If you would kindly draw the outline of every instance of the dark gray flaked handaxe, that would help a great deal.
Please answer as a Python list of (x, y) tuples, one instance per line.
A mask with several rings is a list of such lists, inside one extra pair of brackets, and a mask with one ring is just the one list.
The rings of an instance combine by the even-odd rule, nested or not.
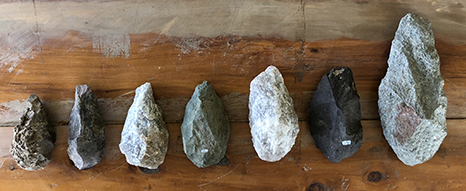
[(67, 151), (70, 158), (76, 167), (81, 170), (91, 168), (101, 161), (104, 153), (104, 149), (106, 141), (104, 123), (100, 113), (96, 96), (92, 92), (91, 88), (87, 85), (76, 85), (75, 102), (71, 112), (69, 125), (68, 126), (68, 147)]
[(312, 100), (309, 105), (309, 122), (311, 134), (318, 148), (323, 151), (324, 155), (331, 161), (337, 163), (344, 159), (349, 157), (359, 150), (362, 143), (363, 131), (361, 124), (360, 98), (357, 92), (353, 77), (352, 71), (346, 67), (332, 70), (322, 77), (317, 89), (314, 93)]

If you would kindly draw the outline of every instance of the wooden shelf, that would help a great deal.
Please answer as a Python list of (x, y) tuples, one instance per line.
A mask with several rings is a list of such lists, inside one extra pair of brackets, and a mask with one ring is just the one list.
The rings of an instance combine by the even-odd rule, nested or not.
[[(438, 1), (415, 0), (411, 1), (380, 0), (374, 1), (344, 0), (259, 0), (241, 1), (195, 0), (85, 1), (46, 1), (0, 2), (0, 79), (0, 191), (19, 190), (320, 190), (418, 190), (465, 190), (466, 100), (466, 22), (463, 2), (450, 0)], [(408, 12), (415, 12), (431, 21), (441, 62), (441, 71), (445, 81), (444, 89), (448, 100), (448, 135), (434, 158), (423, 164), (411, 167), (399, 161), (383, 137), (377, 109), (377, 88), (386, 71), (391, 42), (400, 19)], [(308, 130), (306, 112), (308, 104), (322, 76), (332, 69), (346, 65), (352, 69), (361, 102), (364, 132), (363, 145), (357, 153), (337, 164), (327, 160), (315, 146)], [(275, 65), (282, 73), (301, 122), (297, 141), (291, 152), (279, 162), (269, 163), (260, 160), (252, 147), (248, 117), (249, 82), (269, 65)], [(201, 169), (193, 165), (183, 152), (179, 128), (184, 114), (184, 109), (196, 85), (207, 79), (224, 102), (232, 127), (227, 155), (232, 164)], [(121, 129), (136, 88), (147, 81), (152, 84), (157, 102), (163, 109), (165, 121), (169, 123), (170, 143), (166, 160), (158, 174), (145, 174), (127, 164), (118, 147)], [(89, 84), (97, 96), (105, 122), (108, 140), (103, 161), (90, 170), (80, 171), (73, 167), (66, 154), (67, 136), (66, 126), (74, 99), (74, 88), (80, 84)], [(9, 153), (13, 132), (12, 128), (19, 120), (25, 106), (24, 102), (34, 92), (44, 101), (46, 110), (57, 131), (58, 138), (51, 163), (42, 171), (29, 172), (20, 169)]]

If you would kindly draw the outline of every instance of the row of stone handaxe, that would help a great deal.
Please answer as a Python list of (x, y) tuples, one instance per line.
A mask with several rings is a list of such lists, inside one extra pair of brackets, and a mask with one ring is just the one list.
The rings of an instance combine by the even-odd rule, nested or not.
[[(230, 125), (222, 103), (209, 83), (205, 82), (197, 86), (192, 98), (187, 104), (185, 116), (181, 128), (182, 129), (184, 150), (189, 159), (198, 167), (206, 167), (227, 160), (225, 154), (230, 131)], [(157, 172), (158, 167), (163, 163), (168, 149), (169, 133), (164, 121), (161, 108), (156, 104), (150, 83), (146, 83), (136, 89), (134, 101), (128, 112), (121, 136), (120, 149), (129, 164), (141, 167), (148, 173)], [(100, 114), (97, 99), (88, 85), (78, 85), (76, 89), (74, 106), (71, 113), (68, 128), (68, 146), (67, 151), (70, 158), (78, 169), (88, 169), (99, 163), (103, 156), (106, 141), (104, 124)], [(15, 160), (21, 168), (28, 170), (36, 170), (43, 169), (50, 161), (56, 137), (56, 133), (50, 124), (38, 96), (33, 94), (27, 99), (27, 108), (21, 119), (20, 123), (14, 128), (14, 139), (10, 150)]]
[[(385, 137), (401, 161), (408, 165), (415, 165), (427, 161), (435, 154), (446, 135), (446, 111), (447, 101), (443, 89), (444, 82), (439, 70), (440, 62), (434, 44), (433, 32), (428, 21), (414, 14), (408, 14), (401, 21), (392, 44), (387, 72), (379, 87), (379, 112)], [(347, 67), (332, 70), (323, 76), (309, 106), (309, 124), (311, 133), (316, 145), (331, 162), (338, 162), (354, 154), (361, 146), (363, 133), (359, 98), (351, 70)], [(275, 66), (269, 66), (266, 70), (253, 79), (250, 85), (249, 106), (250, 111), (249, 116), (253, 145), (258, 155), (262, 160), (273, 162), (280, 160), (291, 150), (299, 131), (298, 118), (295, 112), (292, 99), (289, 94), (281, 74)], [(184, 151), (189, 159), (197, 166), (202, 168), (228, 160), (225, 156), (230, 130), (230, 125), (222, 103), (209, 83), (205, 82), (196, 87), (194, 94), (187, 105), (181, 129)], [(155, 102), (151, 85), (147, 83), (137, 88), (133, 103), (128, 112), (124, 126), (119, 147), (129, 164), (141, 167), (149, 172), (155, 172), (163, 162), (168, 148), (168, 131), (164, 122), (161, 109)], [(94, 166), (101, 160), (106, 140), (103, 121), (99, 113), (96, 97), (88, 85), (78, 85), (76, 89), (76, 101), (71, 113), (68, 129), (68, 155), (78, 169), (86, 169)], [(55, 133), (48, 121), (39, 98), (32, 94), (28, 100), (28, 107), (21, 119), (21, 123), (15, 127), (15, 137), (12, 144), (11, 152), (20, 167), (27, 170), (35, 170), (44, 168), (50, 160), (55, 140)]]

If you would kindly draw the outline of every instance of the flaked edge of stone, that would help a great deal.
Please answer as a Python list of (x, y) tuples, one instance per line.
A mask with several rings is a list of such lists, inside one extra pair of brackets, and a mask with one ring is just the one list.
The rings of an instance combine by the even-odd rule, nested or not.
[[(128, 110), (126, 119), (128, 119), (128, 115), (130, 114), (130, 111), (134, 110), (134, 112), (138, 110), (139, 109), (134, 106), (137, 104), (141, 104), (137, 102), (144, 100), (142, 99), (148, 94), (150, 100), (151, 98), (153, 102), (158, 111), (162, 112), (161, 107), (156, 104), (155, 99), (153, 95), (153, 91), (151, 83), (147, 82), (136, 88), (136, 94), (134, 98), (133, 102)], [(166, 155), (168, 151), (168, 142), (167, 144), (167, 148), (163, 154), (163, 158), (159, 165), (156, 167), (146, 165), (142, 162), (140, 162), (144, 159), (145, 153), (143, 156), (140, 160), (135, 162), (131, 161), (128, 160), (126, 151), (122, 150), (122, 143), (121, 141), (123, 137), (123, 135), (124, 129), (121, 133), (121, 137), (120, 141), (119, 146), (118, 145), (120, 151), (125, 157), (126, 162), (130, 164), (131, 165), (136, 166), (144, 170), (140, 170), (146, 173), (145, 171), (150, 172), (158, 172), (159, 169), (160, 171), (160, 166), (164, 163)], [(166, 132), (167, 136), (167, 140), (165, 141), (168, 141), (169, 132), (163, 119), (163, 117), (160, 121), (162, 122), (162, 127), (160, 128), (164, 128)], [(125, 120), (124, 128), (126, 127), (128, 122)], [(133, 135), (126, 135), (129, 136), (136, 136), (136, 134), (131, 134)], [(150, 147), (147, 144), (146, 147)], [(138, 138), (142, 139), (141, 137)]]
[[(20, 122), (16, 125), (14, 129), (19, 128), (26, 128), (26, 121), (28, 122), (32, 120), (27, 114), (30, 111), (34, 112), (35, 115), (40, 115), (38, 114), (42, 112), (44, 114), (44, 118), (46, 122), (46, 124), (45, 128), (52, 128), (50, 129), (45, 129), (42, 131), (48, 131), (46, 132), (50, 133), (50, 137), (49, 141), (54, 145), (56, 138), (55, 130), (50, 126), (49, 120), (43, 108), (43, 104), (39, 98), (36, 94), (32, 94), (28, 97), (27, 101), (27, 105), (26, 108), (23, 112), (22, 116), (20, 118)], [(30, 167), (24, 165), (26, 164), (22, 161), (17, 161), (16, 152), (14, 149), (14, 146), (19, 144), (15, 141), (15, 137), (13, 139), (10, 145), (9, 151), (13, 158), (20, 168), (29, 171), (43, 170), (48, 164), (51, 160), (51, 158), (48, 158), (41, 153), (38, 153), (46, 159), (45, 161), (45, 165), (41, 166), (36, 166)], [(15, 129), (13, 137), (17, 136), (16, 131)]]
[[(231, 134), (230, 123), (228, 116), (225, 111), (225, 108), (222, 99), (217, 95), (215, 91), (211, 85), (208, 81), (203, 81), (203, 83), (197, 85), (193, 94), (187, 104), (185, 110), (185, 114), (183, 120), (183, 121), (180, 128), (182, 129), (188, 124), (185, 124), (187, 115), (186, 114), (188, 112), (188, 108), (192, 108), (198, 106), (197, 103), (198, 104), (202, 105), (203, 99), (202, 99), (206, 94), (207, 93), (212, 93), (219, 103), (221, 103), (221, 108), (223, 111), (223, 115), (228, 122), (228, 135), (229, 135)], [(183, 140), (183, 150), (184, 152), (192, 163), (199, 168), (205, 168), (220, 163), (226, 157), (225, 154), (227, 149), (227, 145), (222, 151), (222, 158), (220, 158), (215, 162), (211, 164), (200, 163), (196, 163), (193, 161), (191, 159), (187, 154), (185, 148), (186, 150), (186, 143), (185, 136), (182, 136)], [(189, 110), (192, 112), (202, 112), (203, 110), (204, 109), (200, 109), (195, 111)], [(228, 144), (229, 136), (227, 138), (227, 142)]]
[(271, 65), (267, 67), (267, 69), (259, 74), (251, 81), (250, 86), (249, 102), (248, 106), (249, 110), (249, 124), (252, 132), (253, 121), (251, 119), (251, 111), (253, 103), (251, 100), (252, 94), (251, 94), (253, 86), (255, 86), (260, 83), (258, 81), (265, 77), (266, 76), (270, 76), (275, 80), (271, 82), (268, 83), (277, 83), (281, 85), (282, 85), (284, 91), (283, 92), (290, 100), (290, 104), (292, 108), (292, 116), (296, 121), (296, 127), (297, 125), (296, 132), (296, 136), (293, 137), (294, 141), (290, 148), (286, 150), (283, 155), (277, 155), (277, 157), (267, 157), (263, 155), (258, 153), (255, 144), (255, 139), (256, 138), (252, 137), (253, 146), (256, 152), (256, 153), (261, 160), (268, 162), (276, 162), (282, 159), (290, 152), (296, 143), (296, 138), (300, 131), (299, 126), (299, 121), (298, 116), (294, 108), (293, 100), (288, 91), (288, 89), (285, 84), (284, 81), (283, 77), (280, 71), (275, 66)]
[[(252, 84), (257, 84), (260, 79), (265, 77), (266, 76), (270, 76), (274, 78), (272, 79), (276, 79), (277, 83), (284, 83), (284, 80), (282, 75), (278, 68), (272, 65), (268, 66), (266, 69), (260, 73), (251, 81), (250, 86), (251, 87), (254, 85)], [(286, 88), (287, 92), (289, 91)]]

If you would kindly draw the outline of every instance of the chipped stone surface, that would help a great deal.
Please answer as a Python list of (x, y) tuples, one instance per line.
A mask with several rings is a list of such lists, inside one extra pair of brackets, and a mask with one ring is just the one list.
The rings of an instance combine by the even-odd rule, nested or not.
[(197, 86), (191, 99), (186, 106), (185, 115), (181, 127), (181, 131), (183, 139), (183, 145), (184, 151), (189, 159), (199, 168), (203, 168), (218, 163), (225, 158), (225, 154), (230, 133), (230, 124), (222, 102), (208, 82), (204, 81), (203, 83)]
[(32, 93), (28, 99), (26, 109), (21, 118), (21, 122), (14, 129), (14, 138), (12, 142), (10, 151), (14, 159), (21, 168), (29, 171), (38, 170), (42, 170), (50, 161), (52, 155), (55, 139), (56, 141), (56, 133), (52, 126), (51, 126), (38, 96)]
[(309, 118), (310, 130), (317, 147), (322, 150), (325, 156), (331, 161), (337, 163), (344, 159), (349, 157), (359, 150), (362, 143), (363, 130), (361, 124), (361, 114), (359, 98), (353, 78), (352, 71), (346, 67), (333, 70), (323, 76), (317, 88), (309, 105)]
[(250, 85), (249, 106), (249, 116), (253, 145), (259, 157), (263, 160), (273, 162), (280, 160), (290, 151), (294, 144), (299, 130), (298, 117), (294, 109), (293, 102), (284, 83), (283, 77), (279, 71), (275, 66), (269, 66), (265, 71), (261, 73), (253, 79)]
[(401, 161), (407, 165), (413, 166), (424, 162), (433, 157), (447, 134), (446, 127), (446, 116), (447, 100), (443, 89), (444, 81), (440, 72), (440, 64), (439, 57), (435, 48), (435, 43), (432, 29), (429, 21), (421, 17), (414, 14), (407, 14), (401, 20), (393, 41), (388, 62), (387, 75), (383, 78), (378, 90), (379, 98), (378, 103), (382, 126), (385, 137), (390, 145)]
[(136, 93), (134, 101), (129, 110), (126, 119), (122, 133), (121, 140), (119, 147), (122, 153), (126, 156), (126, 160), (129, 164), (141, 167), (140, 169), (147, 169), (142, 172), (157, 172), (159, 171), (150, 171), (158, 168), (164, 161), (168, 148), (169, 133), (163, 118), (162, 110), (156, 103), (153, 95), (153, 91), (150, 83), (145, 83), (136, 89)]
[(70, 122), (68, 126), (68, 147), (67, 151), (70, 158), (76, 167), (81, 170), (91, 168), (101, 161), (104, 153), (104, 149), (106, 141), (104, 124), (100, 112), (96, 96), (92, 92), (91, 88), (87, 85), (76, 85), (75, 102), (70, 117)]

